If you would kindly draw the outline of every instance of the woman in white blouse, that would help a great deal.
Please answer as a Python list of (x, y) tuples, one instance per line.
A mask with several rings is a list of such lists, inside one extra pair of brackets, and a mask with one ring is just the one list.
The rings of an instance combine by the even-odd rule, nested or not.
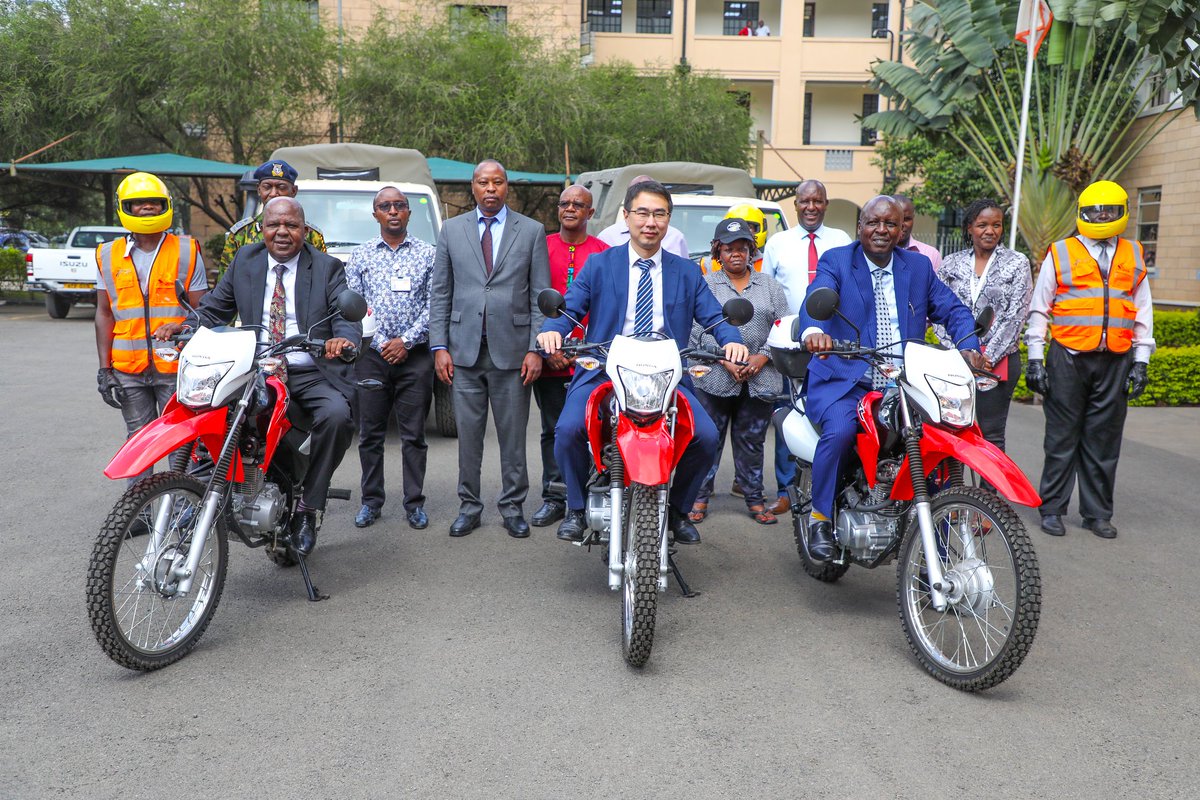
[[(938, 270), (939, 276), (976, 315), (987, 306), (993, 306), (995, 318), (990, 330), (980, 338), (988, 368), (1004, 379), (995, 389), (977, 394), (977, 421), (986, 439), (1004, 450), (1006, 423), (1012, 396), (1021, 373), (1022, 366), (1018, 348), (1020, 333), (1028, 315), (1032, 292), (1032, 277), (1028, 257), (1001, 245), (1004, 229), (1003, 211), (997, 203), (989, 199), (974, 201), (965, 211), (964, 231), (972, 247), (946, 256)], [(944, 329), (939, 326), (935, 329), (943, 344), (953, 346)]]

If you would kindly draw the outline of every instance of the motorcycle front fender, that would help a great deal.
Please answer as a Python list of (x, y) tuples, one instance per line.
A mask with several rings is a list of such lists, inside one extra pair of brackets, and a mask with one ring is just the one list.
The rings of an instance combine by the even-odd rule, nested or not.
[[(921, 447), (924, 466), (927, 473), (935, 468), (946, 458), (953, 458), (972, 470), (993, 486), (1000, 495), (1012, 502), (1029, 507), (1041, 506), (1041, 500), (1037, 492), (1023, 472), (1007, 454), (984, 438), (977, 426), (958, 431), (950, 431), (928, 424), (923, 427)], [(899, 500), (913, 499), (912, 482), (909, 478), (909, 463), (907, 457), (895, 483), (892, 498)]]
[(227, 409), (219, 408), (197, 413), (179, 403), (172, 397), (161, 416), (146, 425), (127, 440), (105, 468), (104, 475), (110, 479), (119, 479), (133, 477), (151, 468), (154, 464), (185, 444), (200, 439), (214, 455), (220, 452), (226, 430)]
[(621, 416), (618, 421), (617, 444), (625, 466), (625, 485), (635, 482), (650, 486), (655, 486), (668, 482), (675, 461), (674, 455), (675, 445), (667, 426), (665, 417), (646, 427), (635, 426), (628, 418)]

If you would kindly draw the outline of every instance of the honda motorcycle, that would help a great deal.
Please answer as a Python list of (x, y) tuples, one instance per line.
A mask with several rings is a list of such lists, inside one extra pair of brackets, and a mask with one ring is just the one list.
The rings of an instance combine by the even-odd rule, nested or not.
[[(858, 342), (838, 341), (823, 356), (861, 359), (890, 380), (885, 391), (869, 391), (859, 404), (855, 463), (840, 485), (832, 523), (838, 551), (831, 562), (815, 561), (809, 552), (808, 519), (812, 506), (812, 464), (820, 431), (805, 414), (805, 397), (793, 388), (791, 406), (776, 411), (773, 421), (799, 468), (789, 490), (797, 548), (805, 573), (822, 582), (835, 582), (854, 564), (871, 569), (897, 560), (897, 601), (907, 641), (922, 666), (937, 679), (962, 691), (989, 689), (1012, 675), (1029, 652), (1040, 620), (1041, 586), (1037, 557), (1025, 527), (1009, 503), (1035, 507), (1041, 500), (1024, 474), (1004, 452), (984, 439), (975, 420), (975, 391), (996, 387), (996, 375), (971, 369), (959, 351), (912, 340), (903, 342), (903, 367), (895, 363), (896, 353), (861, 347)], [(795, 319), (787, 336), (791, 347), (780, 346), (779, 330), (768, 341), (775, 365), (797, 386), (811, 357), (800, 341), (799, 319)], [(810, 318), (826, 321), (837, 313), (838, 293), (827, 287), (814, 290), (805, 303)], [(964, 485), (964, 467), (987, 483), (980, 487)], [(985, 331), (993, 319), (990, 308), (983, 311), (977, 324)]]
[[(134, 670), (155, 670), (183, 658), (197, 643), (214, 615), (224, 586), (230, 531), (248, 547), (262, 547), (273, 561), (286, 567), (299, 562), (310, 601), (322, 599), (314, 587), (304, 558), (291, 548), (290, 523), (308, 467), (310, 421), (298, 406), (289, 409), (288, 387), (277, 375), (288, 352), (307, 352), (315, 358), (324, 356), (325, 341), (301, 333), (274, 344), (259, 343), (258, 327), (217, 327), (178, 335), (156, 351), (160, 357), (179, 361), (176, 392), (159, 416), (123, 444), (103, 473), (111, 480), (132, 477), (168, 457), (171, 470), (137, 482), (121, 496), (104, 522), (92, 552), (87, 581), (87, 604), (92, 627), (102, 649), (117, 663)], [(361, 321), (367, 309), (364, 299), (347, 289), (322, 323), (339, 314), (349, 321)], [(358, 348), (350, 346), (339, 357), (353, 362)], [(349, 491), (329, 490), (330, 498), (349, 499)]]
[[(635, 336), (616, 336), (611, 342), (591, 343), (567, 339), (560, 351), (576, 358), (575, 369), (595, 370), (603, 367), (608, 378), (593, 389), (586, 404), (586, 430), (593, 468), (587, 484), (585, 518), (589, 530), (580, 546), (599, 546), (606, 554), (609, 588), (622, 592), (622, 654), (629, 665), (640, 668), (648, 661), (653, 644), (658, 594), (666, 590), (669, 570), (686, 596), (693, 595), (679, 570), (668, 531), (668, 495), (673, 473), (694, 434), (693, 412), (687, 398), (676, 390), (685, 371), (699, 378), (727, 357), (723, 353), (688, 347), (681, 351), (674, 340), (658, 332)], [(733, 298), (723, 305), (724, 320), (739, 327), (753, 318), (753, 305), (743, 298)], [(547, 288), (538, 296), (539, 308), (548, 319), (564, 315), (565, 300), (560, 292)]]

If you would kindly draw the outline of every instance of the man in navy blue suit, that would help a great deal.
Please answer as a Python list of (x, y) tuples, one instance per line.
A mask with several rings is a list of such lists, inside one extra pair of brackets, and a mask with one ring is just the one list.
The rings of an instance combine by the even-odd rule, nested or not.
[[(749, 355), (736, 328), (723, 321), (722, 309), (694, 262), (661, 250), (673, 206), (669, 192), (658, 182), (646, 181), (630, 185), (624, 201), (624, 217), (630, 229), (630, 243), (592, 255), (566, 294), (566, 312), (576, 320), (589, 315), (586, 340), (605, 343), (620, 334), (631, 335), (654, 331), (670, 336), (682, 350), (687, 346), (694, 320), (705, 327), (715, 326), (713, 333), (730, 361), (745, 361)], [(586, 403), (591, 393), (604, 377), (603, 371), (576, 369), (555, 433), (555, 455), (568, 489), (568, 511), (558, 531), (558, 539), (581, 542), (587, 530), (584, 518), (585, 488), (590, 462), (585, 424)], [(686, 517), (715, 458), (718, 442), (715, 426), (690, 390), (690, 378), (685, 374), (679, 388), (690, 404), (694, 419), (694, 436), (680, 460), (669, 495), (669, 523), (678, 544), (699, 544), (699, 533)], [(547, 354), (555, 353), (574, 324), (564, 316), (546, 321), (536, 341)]]
[[(936, 275), (928, 258), (916, 252), (896, 249), (903, 228), (900, 206), (889, 196), (876, 196), (863, 207), (858, 228), (858, 242), (828, 250), (819, 260), (817, 276), (807, 291), (826, 286), (837, 291), (840, 297), (838, 310), (859, 328), (863, 347), (881, 347), (893, 343), (898, 362), (903, 351), (899, 344), (907, 339), (923, 339), (929, 321), (944, 325), (962, 349), (964, 357), (977, 369), (984, 366), (970, 311)], [(861, 360), (823, 357), (810, 361), (807, 376), (807, 414), (822, 430), (813, 462), (813, 501), (809, 527), (809, 550), (814, 560), (827, 561), (834, 557), (835, 545), (831, 523), (838, 483), (851, 455), (857, 432), (857, 407), (861, 398), (880, 382), (876, 372)], [(820, 353), (833, 349), (833, 339), (856, 339), (855, 329), (838, 315), (822, 322), (811, 319), (802, 305), (803, 340), (809, 352)]]

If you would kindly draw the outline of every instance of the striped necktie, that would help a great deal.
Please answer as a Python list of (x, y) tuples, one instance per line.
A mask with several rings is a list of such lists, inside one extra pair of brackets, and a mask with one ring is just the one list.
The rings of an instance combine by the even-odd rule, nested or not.
[[(882, 269), (874, 269), (872, 273), (874, 280), (874, 292), (876, 319), (876, 347), (883, 350), (884, 354), (890, 356), (894, 351), (886, 348), (894, 343), (890, 311), (885, 282), (886, 271)], [(873, 389), (881, 390), (887, 385), (888, 379), (876, 369), (871, 369)]]
[(634, 264), (641, 269), (637, 290), (634, 321), (634, 335), (646, 334), (653, 331), (653, 283), (650, 270), (654, 263), (651, 259), (639, 259)]

